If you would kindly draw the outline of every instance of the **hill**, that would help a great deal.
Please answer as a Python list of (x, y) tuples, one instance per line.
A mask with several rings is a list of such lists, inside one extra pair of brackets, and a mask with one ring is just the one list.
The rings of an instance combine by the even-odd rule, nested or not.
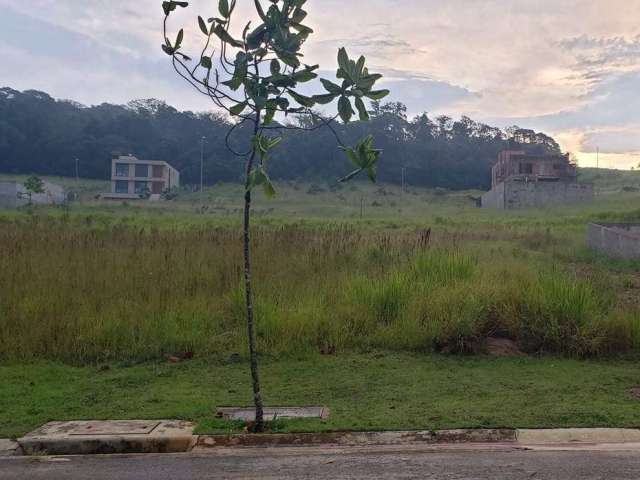
[[(184, 183), (199, 183), (201, 138), (205, 136), (205, 183), (236, 182), (242, 177), (243, 161), (231, 154), (224, 140), (232, 124), (227, 118), (215, 113), (180, 111), (159, 100), (137, 100), (124, 105), (103, 104), (89, 107), (67, 100), (57, 100), (45, 93), (32, 90), (21, 92), (8, 88), (0, 88), (0, 173), (74, 176), (77, 158), (82, 178), (109, 179), (110, 159), (115, 152), (134, 154), (140, 158), (166, 160), (180, 170)], [(407, 117), (405, 106), (399, 103), (380, 104), (374, 101), (370, 106), (372, 122), (332, 125), (345, 144), (351, 144), (368, 132), (375, 136), (377, 146), (385, 151), (379, 170), (380, 182), (400, 184), (403, 170), (410, 185), (454, 189), (487, 189), (490, 183), (490, 167), (501, 149), (515, 148), (533, 152), (559, 152), (559, 145), (548, 135), (515, 127), (503, 130), (480, 123), (466, 117), (456, 120), (443, 116), (432, 119), (426, 113), (411, 119)], [(350, 167), (345, 155), (336, 148), (336, 141), (329, 129), (321, 128), (312, 132), (280, 131), (283, 141), (269, 164), (272, 178), (291, 181), (300, 179), (331, 182), (347, 173)], [(242, 140), (248, 138), (241, 125), (228, 140), (238, 150), (243, 150)], [(314, 120), (308, 120), (303, 126), (314, 127)]]

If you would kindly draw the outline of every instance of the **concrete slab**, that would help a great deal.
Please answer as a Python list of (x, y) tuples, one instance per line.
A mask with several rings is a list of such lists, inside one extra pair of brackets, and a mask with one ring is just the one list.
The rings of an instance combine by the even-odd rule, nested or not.
[(184, 452), (190, 450), (197, 440), (193, 435), (194, 424), (188, 422), (167, 420), (161, 421), (87, 421), (51, 422), (17, 440), (26, 455), (32, 455), (45, 453), (51, 455), (137, 453), (165, 453)]
[(20, 448), (19, 444), (15, 441), (10, 439), (0, 439), (0, 457), (7, 456), (12, 456), (20, 454)]
[(577, 429), (543, 429), (539, 430), (529, 429), (518, 429), (516, 434), (518, 443), (523, 444), (535, 445), (554, 444), (583, 443), (609, 444), (622, 443), (640, 443), (640, 429), (590, 428), (581, 428)]
[[(264, 408), (264, 417), (265, 421), (273, 421), (277, 419), (314, 418), (324, 419), (328, 418), (330, 412), (327, 407), (271, 407), (269, 408)], [(255, 407), (221, 407), (217, 409), (217, 416), (229, 420), (246, 421), (248, 422), (255, 421)]]

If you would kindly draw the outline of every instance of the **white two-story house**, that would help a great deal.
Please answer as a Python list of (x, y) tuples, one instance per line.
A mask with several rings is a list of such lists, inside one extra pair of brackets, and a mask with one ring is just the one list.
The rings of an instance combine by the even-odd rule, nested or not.
[(131, 155), (121, 156), (112, 159), (111, 186), (111, 192), (105, 195), (104, 198), (119, 199), (129, 199), (148, 198), (154, 200), (158, 200), (163, 192), (180, 186), (180, 175), (178, 171), (165, 161), (141, 160)]

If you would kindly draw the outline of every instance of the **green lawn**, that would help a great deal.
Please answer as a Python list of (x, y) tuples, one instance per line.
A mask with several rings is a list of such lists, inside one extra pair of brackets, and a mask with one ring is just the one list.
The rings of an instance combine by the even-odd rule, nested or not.
[[(495, 359), (486, 357), (452, 357), (380, 353), (264, 360), (262, 372), (266, 405), (328, 405), (332, 413), (327, 421), (295, 421), (277, 424), (277, 429), (284, 431), (377, 430), (392, 429), (432, 429), (466, 427), (640, 427), (640, 401), (626, 395), (626, 390), (640, 384), (640, 363), (629, 361), (579, 361), (554, 358)], [(215, 420), (213, 413), (216, 406), (249, 404), (251, 397), (247, 364), (228, 364), (215, 360), (196, 359), (182, 364), (151, 363), (134, 366), (71, 367), (55, 363), (0, 366), (0, 437), (18, 436), (50, 420), (83, 419), (181, 418), (197, 421), (201, 433), (238, 431), (241, 426)]]

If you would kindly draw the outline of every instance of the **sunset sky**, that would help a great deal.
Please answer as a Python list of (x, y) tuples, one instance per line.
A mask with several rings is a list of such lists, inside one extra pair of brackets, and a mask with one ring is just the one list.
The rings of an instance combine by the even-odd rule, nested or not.
[[(307, 63), (320, 63), (325, 70), (335, 70), (337, 47), (346, 46), (352, 55), (365, 54), (373, 70), (386, 74), (385, 86), (393, 91), (392, 99), (406, 103), (411, 114), (427, 111), (431, 114), (464, 115), (502, 127), (515, 124), (544, 131), (558, 139), (564, 149), (574, 152), (583, 166), (595, 165), (596, 147), (600, 149), (600, 166), (626, 168), (640, 164), (640, 0), (308, 0), (306, 8), (310, 14), (309, 24), (317, 31), (306, 46)], [(208, 110), (212, 107), (175, 77), (165, 56), (160, 50), (162, 13), (160, 0), (0, 0), (0, 58), (2, 65), (1, 87), (43, 90), (58, 98), (68, 98), (87, 104), (106, 102), (124, 103), (135, 98), (160, 98), (181, 109)], [(192, 7), (176, 16), (175, 26), (188, 22), (186, 46), (199, 37), (195, 15), (214, 16), (217, 0), (193, 0)], [(238, 0), (238, 16), (244, 18), (252, 11), (253, 0)]]

